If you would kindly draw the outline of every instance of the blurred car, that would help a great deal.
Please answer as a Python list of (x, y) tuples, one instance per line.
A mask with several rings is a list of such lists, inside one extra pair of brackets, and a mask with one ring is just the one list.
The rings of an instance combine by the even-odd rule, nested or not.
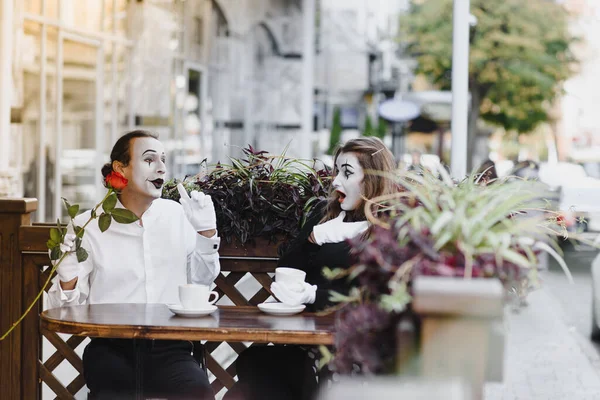
[(579, 181), (584, 179), (588, 176), (583, 166), (577, 164), (565, 162), (558, 162), (556, 163), (540, 163), (539, 168), (539, 179), (543, 182), (547, 184), (552, 188), (559, 188), (574, 181)]
[(541, 164), (539, 176), (541, 181), (547, 184), (551, 190), (557, 190), (560, 194), (559, 199), (558, 210), (563, 214), (566, 221), (571, 221), (587, 230), (600, 231), (600, 180), (589, 176), (583, 166), (572, 163), (560, 162), (549, 164)]
[(588, 176), (600, 179), (600, 163), (596, 162), (583, 162), (582, 165), (584, 168)]
[[(420, 154), (419, 161), (422, 167), (426, 168), (435, 175), (439, 175), (439, 168), (443, 168), (443, 167), (438, 156), (434, 154)], [(401, 161), (404, 168), (410, 170), (410, 168), (413, 164), (413, 155), (409, 153), (406, 153), (401, 156)]]
[[(509, 171), (505, 173), (505, 177), (508, 178), (508, 182), (525, 184), (528, 190), (534, 190), (539, 194), (537, 198), (536, 204), (531, 204), (529, 208), (535, 208), (548, 210), (555, 212), (559, 212), (560, 194), (560, 187), (552, 186), (540, 179), (540, 174), (541, 168), (539, 164), (532, 161), (524, 161), (512, 166)], [(534, 216), (544, 212), (540, 210), (536, 211), (532, 210), (527, 213)]]
[(596, 342), (600, 342), (600, 325), (599, 327), (600, 319), (600, 254), (598, 254), (592, 262), (591, 270), (592, 280), (592, 299), (591, 328), (591, 332), (590, 339)]

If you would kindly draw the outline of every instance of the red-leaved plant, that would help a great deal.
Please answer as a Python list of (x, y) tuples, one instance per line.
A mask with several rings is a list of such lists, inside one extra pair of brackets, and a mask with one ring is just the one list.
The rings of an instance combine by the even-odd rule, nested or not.
[[(184, 185), (188, 191), (197, 190), (211, 196), (215, 206), (218, 233), (228, 244), (235, 240), (243, 244), (250, 242), (259, 237), (287, 242), (298, 234), (307, 210), (328, 196), (331, 179), (331, 171), (327, 169), (315, 170), (315, 162), (285, 157), (285, 153), (281, 155), (270, 155), (264, 151), (259, 151), (250, 146), (243, 150), (246, 159), (231, 158), (231, 165), (219, 163), (207, 173), (200, 174), (185, 180)], [(178, 201), (180, 195), (176, 189), (178, 181), (170, 180), (165, 183), (162, 197)]]

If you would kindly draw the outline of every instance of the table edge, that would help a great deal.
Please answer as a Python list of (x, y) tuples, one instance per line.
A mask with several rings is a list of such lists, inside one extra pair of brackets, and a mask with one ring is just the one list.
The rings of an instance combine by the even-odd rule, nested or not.
[(320, 345), (332, 345), (334, 341), (334, 332), (325, 331), (309, 333), (301, 331), (288, 331), (261, 329), (220, 328), (184, 327), (169, 327), (130, 325), (107, 325), (58, 320), (47, 316), (45, 310), (40, 315), (40, 327), (43, 331), (56, 332), (81, 336), (104, 338), (111, 338), (179, 340), (198, 340), (236, 342), (247, 342), (287, 344)]

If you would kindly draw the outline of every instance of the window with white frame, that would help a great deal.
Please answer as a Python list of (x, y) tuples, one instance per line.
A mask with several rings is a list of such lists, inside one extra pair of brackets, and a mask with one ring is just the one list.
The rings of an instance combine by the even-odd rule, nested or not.
[(20, 117), (11, 125), (20, 138), (20, 177), (25, 197), (38, 197), (38, 210), (34, 218), (39, 221), (52, 221), (66, 214), (60, 200), (62, 196), (86, 209), (94, 205), (102, 189), (99, 167), (107, 160), (110, 148), (116, 139), (130, 124), (131, 91), (128, 78), (132, 43), (128, 37), (128, 17), (131, 4), (128, 0), (25, 0), (15, 2), (16, 27), (13, 37), (14, 47), (12, 71), (15, 89), (13, 110)]

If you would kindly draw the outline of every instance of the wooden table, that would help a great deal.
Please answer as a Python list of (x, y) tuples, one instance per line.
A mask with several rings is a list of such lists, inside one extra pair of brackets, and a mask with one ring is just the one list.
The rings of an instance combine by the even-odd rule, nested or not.
[(238, 342), (242, 341), (283, 344), (326, 345), (333, 344), (333, 335), (334, 319), (333, 315), (319, 316), (309, 313), (302, 313), (291, 316), (276, 316), (263, 313), (254, 306), (220, 306), (218, 311), (207, 316), (195, 318), (176, 317), (164, 304), (94, 304), (92, 305), (81, 305), (51, 309), (42, 312), (40, 317), (42, 330), (83, 336), (109, 338), (128, 338), (200, 341), (201, 340)]
[[(333, 335), (334, 315), (319, 316), (309, 313), (302, 313), (291, 316), (277, 316), (265, 314), (253, 306), (219, 306), (219, 310), (207, 316), (194, 318), (179, 317), (174, 314), (163, 304), (92, 304), (48, 309), (40, 314), (41, 331), (46, 331), (100, 338), (113, 338), (206, 341), (215, 342), (253, 342), (282, 344), (325, 345), (333, 344)], [(135, 368), (141, 373), (136, 373), (136, 399), (141, 399), (143, 394), (141, 389), (139, 375), (143, 373), (143, 365), (136, 357)]]

